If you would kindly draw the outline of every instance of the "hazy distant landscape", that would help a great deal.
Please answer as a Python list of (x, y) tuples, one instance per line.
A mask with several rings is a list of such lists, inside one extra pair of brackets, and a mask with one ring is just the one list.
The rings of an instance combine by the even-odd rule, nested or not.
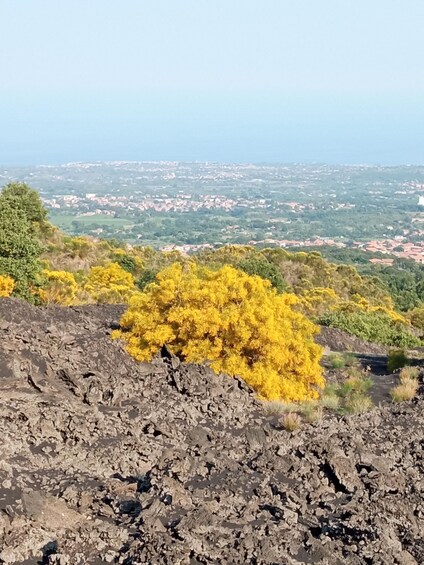
[(104, 163), (73, 163), (55, 166), (48, 166), (4, 168), (0, 170), (0, 184), (13, 179), (27, 182), (39, 190), (53, 222), (70, 234), (88, 234), (161, 247), (172, 245), (181, 246), (187, 251), (206, 245), (229, 243), (274, 245), (283, 247), (328, 245), (386, 252), (420, 261), (424, 252), (424, 207), (418, 204), (424, 195), (424, 166), (381, 167), (377, 166), (275, 165), (159, 162), (108, 162)]

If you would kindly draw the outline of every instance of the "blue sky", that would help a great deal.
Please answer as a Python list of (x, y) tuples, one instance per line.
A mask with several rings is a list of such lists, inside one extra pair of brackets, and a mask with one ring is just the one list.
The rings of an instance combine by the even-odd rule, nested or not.
[(342, 163), (424, 163), (424, 74), (423, 70), (424, 40), (424, 4), (423, 0), (153, 0), (0, 0), (0, 164), (37, 164), (79, 160), (158, 159), (276, 162), (311, 161)]

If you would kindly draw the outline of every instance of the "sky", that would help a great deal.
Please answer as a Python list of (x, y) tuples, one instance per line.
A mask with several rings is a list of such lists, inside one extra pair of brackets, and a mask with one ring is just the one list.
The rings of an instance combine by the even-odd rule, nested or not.
[(0, 165), (28, 165), (101, 160), (158, 160), (289, 163), (294, 162), (424, 164), (424, 32), (424, 0), (30, 0), (0, 0)]

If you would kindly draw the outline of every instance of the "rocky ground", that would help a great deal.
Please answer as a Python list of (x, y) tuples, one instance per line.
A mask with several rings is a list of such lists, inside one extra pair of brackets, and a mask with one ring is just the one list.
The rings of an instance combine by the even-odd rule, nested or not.
[(424, 564), (424, 397), (394, 407), (388, 403), (364, 415), (344, 417), (328, 414), (316, 424), (306, 425), (292, 434), (283, 430), (275, 417), (266, 415), (250, 390), (239, 380), (213, 374), (206, 367), (181, 364), (175, 359), (164, 357), (151, 364), (134, 362), (110, 336), (121, 310), (117, 307), (94, 307), (37, 309), (19, 301), (0, 299), (0, 563), (76, 565), (114, 563), (125, 565), (150, 564), (395, 564)]

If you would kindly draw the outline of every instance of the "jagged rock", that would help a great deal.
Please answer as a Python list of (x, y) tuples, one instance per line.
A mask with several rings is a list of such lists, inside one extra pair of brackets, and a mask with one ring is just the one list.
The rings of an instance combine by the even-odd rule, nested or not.
[(258, 565), (314, 563), (326, 565), (371, 563), (409, 565), (424, 562), (424, 470), (422, 454), (424, 422), (424, 398), (397, 406), (384, 405), (366, 416), (339, 417), (327, 414), (324, 419), (291, 435), (264, 414), (252, 391), (242, 381), (213, 373), (208, 367), (183, 364), (165, 350), (151, 363), (136, 363), (110, 335), (123, 310), (118, 306), (95, 306), (39, 309), (17, 300), (0, 299), (0, 564), (41, 563), (48, 565), (122, 564), (254, 564)]

